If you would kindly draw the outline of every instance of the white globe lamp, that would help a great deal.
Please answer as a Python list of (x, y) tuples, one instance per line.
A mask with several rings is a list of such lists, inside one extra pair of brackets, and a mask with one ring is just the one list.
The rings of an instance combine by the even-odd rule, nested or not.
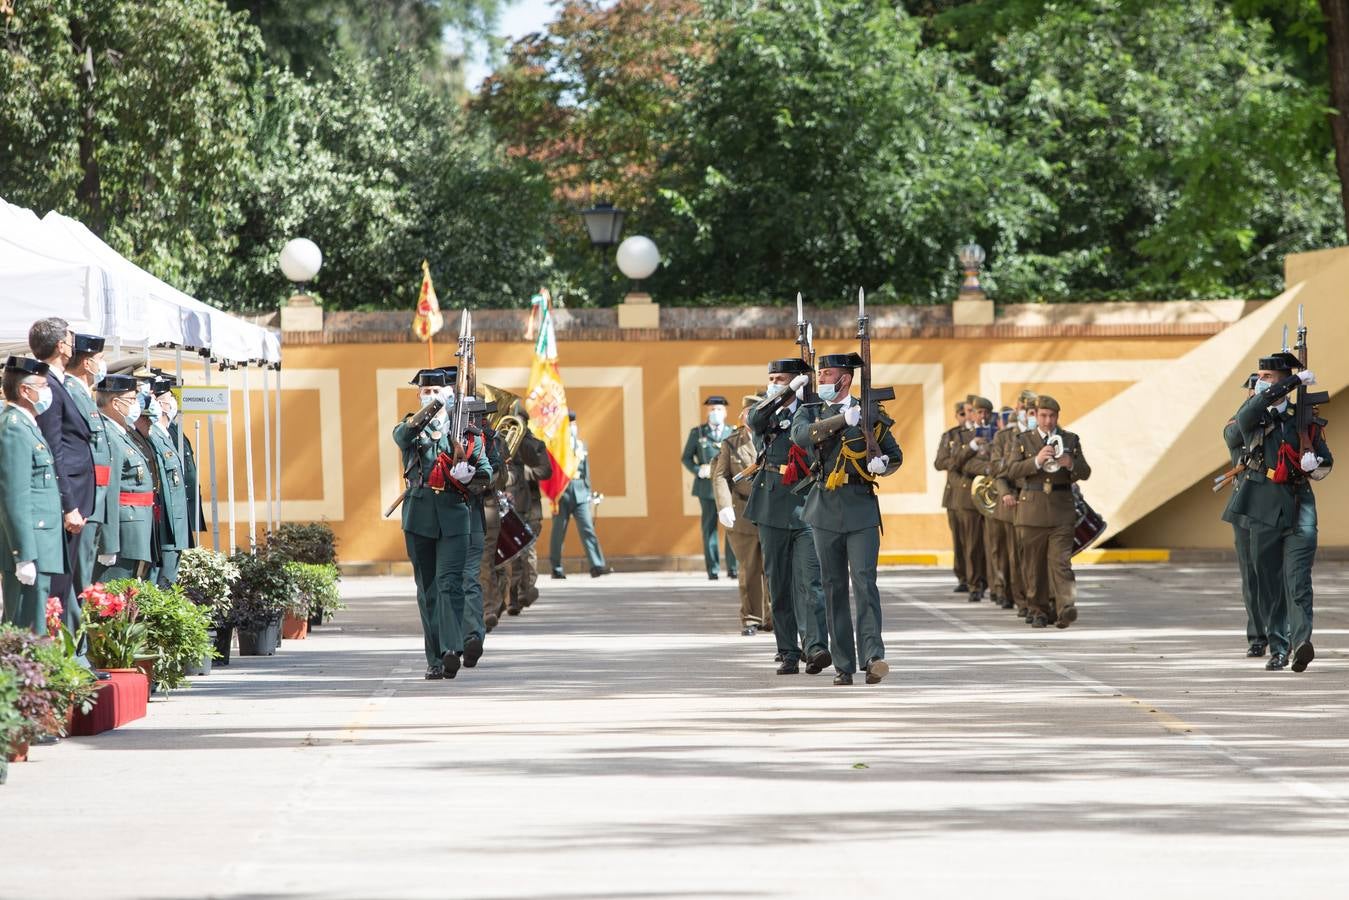
[(617, 265), (624, 275), (635, 282), (639, 282), (651, 276), (660, 265), (660, 254), (654, 242), (645, 236), (633, 236), (624, 240), (619, 246), (617, 252)]
[(281, 270), (287, 279), (299, 285), (313, 280), (322, 266), (323, 258), (319, 247), (312, 241), (306, 238), (295, 238), (286, 243), (279, 256), (279, 263)]

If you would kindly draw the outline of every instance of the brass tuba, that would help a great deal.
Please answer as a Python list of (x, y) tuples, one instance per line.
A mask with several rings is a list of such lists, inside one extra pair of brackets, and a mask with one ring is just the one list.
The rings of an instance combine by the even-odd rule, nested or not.
[(994, 478), (984, 475), (978, 475), (973, 480), (971, 486), (971, 494), (976, 508), (980, 514), (986, 517), (992, 517), (1000, 500)]
[(481, 392), (486, 403), (495, 403), (495, 409), (490, 415), (488, 421), (490, 427), (500, 435), (506, 444), (506, 458), (513, 457), (528, 430), (524, 420), (514, 413), (517, 403), (523, 409), (523, 401), (516, 395), (506, 390), (484, 383)]

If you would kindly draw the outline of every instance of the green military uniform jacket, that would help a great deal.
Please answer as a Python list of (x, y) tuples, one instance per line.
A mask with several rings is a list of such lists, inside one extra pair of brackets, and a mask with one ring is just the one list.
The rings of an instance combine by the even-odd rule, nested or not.
[(1044, 527), (1074, 526), (1077, 519), (1072, 484), (1090, 477), (1091, 469), (1083, 453), (1079, 436), (1059, 428), (1055, 432), (1063, 437), (1064, 454), (1074, 456), (1073, 469), (1062, 468), (1052, 473), (1037, 469), (1034, 459), (1047, 442), (1036, 427), (1014, 436), (1007, 455), (1006, 476), (1019, 487), (1015, 524), (1019, 526)]
[(711, 479), (698, 477), (698, 470), (701, 465), (710, 465), (715, 459), (720, 450), (721, 443), (736, 430), (731, 426), (725, 424), (720, 428), (720, 437), (714, 438), (711, 426), (703, 424), (690, 430), (680, 461), (694, 477), (691, 495), (701, 499), (712, 500), (714, 497)]
[[(402, 506), (402, 526), (405, 531), (423, 537), (435, 539), (469, 534), (476, 511), (461, 492), (449, 484), (449, 474), (444, 490), (436, 490), (426, 485), (440, 452), (452, 455), (453, 451), (446, 429), (447, 421), (434, 421), (415, 436), (409, 435), (406, 418), (394, 428), (393, 437), (401, 451), (405, 471), (414, 460), (418, 461), (409, 478), (409, 492)], [(473, 479), (464, 489), (481, 491), (491, 481), (493, 473), (481, 440), (476, 440), (468, 463), (476, 468)]]
[[(182, 445), (181, 460), (187, 500), (187, 512), (190, 525), (189, 532), (195, 547), (196, 532), (206, 530), (200, 499), (199, 471), (193, 446), (184, 433), (182, 437)], [(181, 414), (169, 424), (168, 431), (170, 444), (176, 451), (181, 430)]]
[(7, 572), (14, 572), (20, 562), (34, 562), (40, 574), (61, 574), (65, 572), (64, 535), (61, 501), (52, 453), (34, 420), (24, 409), (9, 406), (0, 415), (0, 563)]
[[(90, 444), (94, 467), (108, 467), (111, 478), (111, 452), (103, 418), (83, 381), (67, 374), (64, 381), (66, 388), (76, 407), (86, 420), (90, 431)], [(87, 520), (100, 524), (108, 524), (110, 505), (115, 516), (116, 503), (107, 503), (108, 485), (99, 486), (96, 479), (94, 507)]]
[(1295, 423), (1296, 409), (1291, 402), (1282, 413), (1267, 408), (1268, 399), (1257, 394), (1247, 400), (1237, 412), (1236, 423), (1242, 434), (1244, 446), (1253, 450), (1247, 467), (1238, 477), (1224, 518), (1244, 516), (1250, 524), (1277, 529), (1292, 528), (1296, 521), (1298, 501), (1312, 497), (1311, 481), (1326, 477), (1333, 465), (1333, 458), (1319, 429), (1313, 445), (1313, 452), (1322, 459), (1320, 466), (1309, 476), (1290, 463), (1291, 481), (1279, 484), (1272, 480), (1271, 471), (1277, 467), (1280, 443), (1288, 442), (1296, 451), (1300, 442)]
[[(843, 406), (838, 404), (803, 404), (794, 415), (791, 429), (792, 441), (806, 451), (817, 474), (811, 486), (802, 510), (802, 519), (813, 527), (833, 532), (852, 532), (881, 526), (881, 519), (874, 484), (853, 469), (845, 459), (846, 482), (831, 490), (826, 487), (827, 478), (837, 467), (845, 446), (853, 453), (865, 451), (865, 436), (861, 425), (847, 426), (843, 418)], [(884, 475), (892, 474), (902, 463), (902, 452), (890, 430), (893, 422), (878, 404), (873, 404), (872, 418), (877, 424), (877, 442), (880, 452), (889, 458)], [(865, 467), (865, 457), (856, 462)]]
[(108, 488), (108, 527), (100, 529), (98, 540), (98, 555), (119, 555), (126, 559), (147, 562), (152, 561), (153, 508), (119, 503), (120, 493), (148, 493), (154, 491), (154, 482), (150, 464), (122, 426), (103, 416), (104, 432), (108, 440), (111, 470)]
[(799, 529), (807, 527), (801, 513), (805, 500), (805, 493), (795, 491), (796, 484), (789, 486), (782, 483), (783, 471), (788, 461), (792, 444), (790, 428), (800, 401), (794, 401), (789, 405), (770, 411), (760, 411), (757, 406), (751, 408), (748, 418), (749, 426), (757, 443), (762, 447), (763, 464), (753, 478), (751, 491), (745, 508), (745, 517), (756, 524), (785, 529)]
[(164, 510), (161, 525), (161, 550), (187, 550), (190, 545), (188, 537), (189, 532), (186, 485), (176, 447), (171, 444), (168, 433), (153, 424), (149, 430), (149, 439), (156, 452), (160, 486)]
[[(1223, 432), (1223, 439), (1229, 453), (1230, 464), (1234, 467), (1239, 463), (1244, 453), (1244, 439), (1235, 417), (1225, 425)], [(1223, 521), (1243, 527), (1249, 527), (1249, 523), (1245, 515), (1235, 511), (1239, 493), (1237, 489), (1240, 483), (1240, 477), (1233, 480), (1233, 490), (1230, 492), (1228, 502), (1221, 517)]]

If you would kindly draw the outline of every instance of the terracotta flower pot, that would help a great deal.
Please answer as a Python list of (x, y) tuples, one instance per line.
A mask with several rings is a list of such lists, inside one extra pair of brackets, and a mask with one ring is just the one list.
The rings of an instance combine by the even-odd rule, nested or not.
[(24, 762), (28, 760), (29, 746), (28, 742), (23, 742), (16, 745), (12, 746), (7, 755), (8, 762)]
[(307, 638), (310, 623), (308, 619), (297, 617), (287, 614), (283, 620), (281, 628), (281, 638), (289, 640), (303, 640)]

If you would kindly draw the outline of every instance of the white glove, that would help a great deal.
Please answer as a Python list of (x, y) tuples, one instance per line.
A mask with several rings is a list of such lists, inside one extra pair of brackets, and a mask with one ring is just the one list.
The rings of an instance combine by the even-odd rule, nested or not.
[(1311, 472), (1318, 468), (1323, 459), (1309, 450), (1303, 454), (1300, 464), (1304, 472)]
[(100, 565), (109, 567), (115, 564), (117, 558), (116, 554), (99, 554), (96, 558), (97, 563)]
[(34, 586), (37, 576), (37, 572), (35, 561), (26, 561), (18, 564), (16, 568), (16, 577), (18, 581), (27, 586)]
[(1309, 370), (1302, 370), (1296, 375), (1302, 382), (1304, 386), (1314, 385), (1317, 383), (1314, 373)]
[(736, 518), (732, 507), (726, 507), (718, 510), (718, 518), (723, 527), (729, 529), (733, 528)]
[(809, 376), (805, 374), (799, 374), (793, 378), (789, 384), (790, 390), (798, 392), (809, 383)]
[(981, 439), (976, 437), (969, 442), (969, 448), (973, 451), (977, 452), (981, 449), (982, 443)]
[(697, 470), (697, 477), (703, 479), (710, 478), (710, 464), (701, 464)]
[(888, 455), (882, 454), (868, 460), (867, 467), (868, 472), (878, 475), (884, 474), (888, 466)]
[(846, 424), (850, 427), (857, 426), (861, 419), (861, 410), (860, 406), (854, 404), (849, 406), (844, 409), (843, 414)]
[(476, 472), (476, 467), (471, 465), (464, 461), (460, 461), (453, 466), (450, 471), (451, 477), (463, 484), (466, 484), (472, 480)]

